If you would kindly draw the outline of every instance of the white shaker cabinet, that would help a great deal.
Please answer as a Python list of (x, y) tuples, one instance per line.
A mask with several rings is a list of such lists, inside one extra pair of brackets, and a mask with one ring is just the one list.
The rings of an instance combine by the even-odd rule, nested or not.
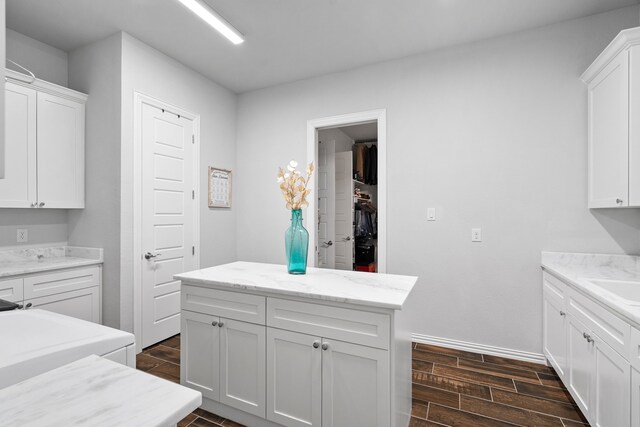
[(640, 27), (622, 31), (598, 57), (580, 78), (588, 85), (588, 208), (640, 207)]
[(572, 316), (570, 316), (567, 322), (568, 330), (567, 334), (568, 344), (568, 359), (567, 380), (566, 385), (573, 396), (576, 402), (584, 414), (589, 414), (591, 410), (591, 404), (593, 400), (594, 356), (594, 347), (591, 341), (587, 341), (586, 335), (588, 330), (579, 320)]
[(564, 286), (551, 276), (545, 275), (543, 282), (543, 340), (544, 352), (557, 373), (561, 378), (565, 378), (566, 373), (567, 355), (567, 314), (564, 305)]
[(49, 83), (39, 80), (29, 83), (20, 80), (19, 74), (7, 69), (8, 80), (5, 84), (5, 94), (6, 100), (5, 117), (7, 125), (5, 129), (6, 161), (7, 166), (4, 177), (0, 179), (0, 208), (62, 208), (71, 209), (84, 207), (85, 147), (85, 109), (86, 95)]
[(640, 427), (640, 372), (634, 368), (632, 368), (631, 383), (631, 413), (632, 421), (631, 423), (632, 427)]

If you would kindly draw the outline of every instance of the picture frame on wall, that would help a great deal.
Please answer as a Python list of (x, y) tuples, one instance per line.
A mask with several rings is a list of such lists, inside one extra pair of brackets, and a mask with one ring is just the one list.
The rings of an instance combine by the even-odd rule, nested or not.
[(209, 166), (208, 169), (208, 208), (231, 208), (232, 183), (232, 172), (233, 171)]

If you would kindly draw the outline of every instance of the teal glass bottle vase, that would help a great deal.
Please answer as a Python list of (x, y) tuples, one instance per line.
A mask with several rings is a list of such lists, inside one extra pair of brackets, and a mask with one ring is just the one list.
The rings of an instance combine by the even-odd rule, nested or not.
[(309, 234), (302, 224), (302, 209), (295, 209), (291, 211), (291, 226), (285, 231), (285, 247), (286, 251), (288, 274), (306, 274), (309, 237)]

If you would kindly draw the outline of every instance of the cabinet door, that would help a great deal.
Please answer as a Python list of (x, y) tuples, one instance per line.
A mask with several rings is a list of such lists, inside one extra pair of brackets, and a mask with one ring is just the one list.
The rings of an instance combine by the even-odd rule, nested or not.
[(631, 423), (632, 427), (640, 427), (640, 373), (637, 369), (632, 369), (631, 380), (631, 417), (632, 421)]
[(628, 427), (630, 423), (630, 363), (599, 338), (595, 337), (596, 341), (595, 348), (594, 390), (593, 413), (594, 426), (601, 427), (615, 426), (620, 427)]
[(347, 427), (359, 425), (368, 426), (386, 427), (390, 426), (390, 377), (389, 355), (388, 351), (369, 347), (336, 341), (323, 340), (322, 349), (322, 427)]
[(220, 319), (220, 402), (249, 413), (264, 418), (266, 414), (266, 326), (226, 319)]
[(45, 93), (39, 92), (37, 96), (37, 129), (38, 139), (37, 143), (38, 201), (40, 207), (49, 208), (84, 208), (84, 124), (85, 112), (84, 105), (70, 100)]
[(544, 353), (558, 373), (561, 378), (565, 378), (567, 344), (566, 313), (561, 305), (554, 299), (545, 294), (543, 302), (543, 339)]
[(629, 52), (623, 51), (590, 83), (588, 90), (588, 112), (589, 134), (588, 155), (589, 161), (588, 168), (589, 182), (588, 180), (589, 208), (628, 206), (629, 138)]
[(87, 288), (55, 294), (43, 297), (31, 299), (25, 299), (24, 303), (26, 308), (30, 304), (32, 304), (30, 308), (38, 308), (96, 323), (101, 323), (100, 306), (100, 286), (95, 286)]
[(267, 419), (288, 427), (321, 426), (322, 383), (321, 368), (322, 352), (320, 348), (320, 338), (308, 335), (272, 328), (267, 328)]
[(640, 46), (636, 45), (630, 48), (630, 66), (629, 79), (630, 85), (629, 89), (630, 97), (630, 105), (629, 116), (631, 119), (629, 125), (629, 206), (640, 206), (640, 118), (640, 79)]
[(11, 208), (32, 208), (37, 201), (36, 186), (36, 91), (6, 81), (5, 86), (6, 105), (5, 112), (5, 155), (2, 160), (5, 166), (5, 175), (0, 181), (0, 207)]
[(568, 380), (568, 387), (572, 394), (576, 402), (585, 415), (590, 418), (593, 399), (594, 351), (594, 345), (585, 339), (584, 334), (592, 333), (580, 322), (574, 316), (568, 316), (567, 320), (568, 328), (567, 332), (568, 336), (568, 366), (567, 370)]
[(0, 280), (0, 299), (4, 299), (3, 300), (21, 304), (23, 300), (23, 278), (17, 279), (10, 279)]
[(201, 392), (204, 396), (214, 400), (219, 400), (219, 341), (220, 329), (217, 325), (219, 321), (218, 317), (191, 312), (182, 310), (181, 317), (181, 384)]

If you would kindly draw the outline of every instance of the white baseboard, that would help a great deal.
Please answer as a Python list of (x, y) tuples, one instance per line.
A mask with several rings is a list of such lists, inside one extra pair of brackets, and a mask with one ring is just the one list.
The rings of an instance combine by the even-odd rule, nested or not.
[(412, 341), (427, 344), (443, 347), (502, 357), (547, 365), (547, 361), (544, 355), (540, 353), (534, 353), (498, 347), (449, 339), (418, 334), (413, 333), (412, 336)]

